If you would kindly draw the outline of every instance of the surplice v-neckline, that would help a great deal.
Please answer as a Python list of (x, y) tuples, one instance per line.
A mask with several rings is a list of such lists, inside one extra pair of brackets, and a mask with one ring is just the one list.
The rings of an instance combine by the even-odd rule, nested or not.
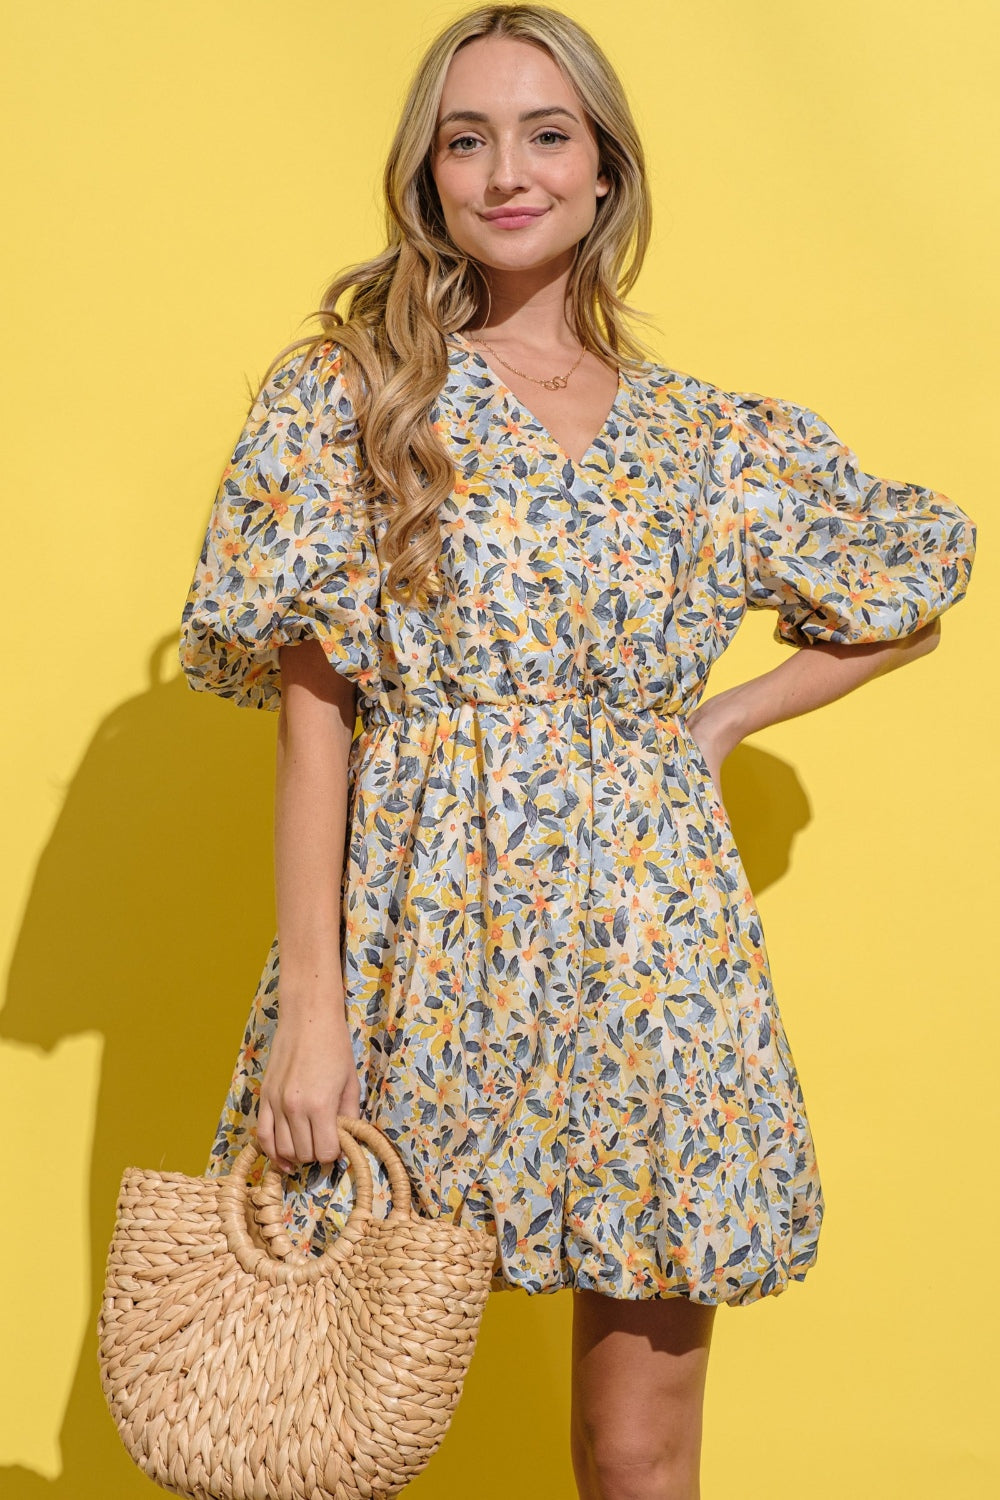
[(623, 369), (619, 364), (617, 385), (614, 397), (603, 422), (579, 460), (574, 459), (522, 399), (510, 389), (489, 363), (460, 332), (454, 331), (449, 335), (483, 369), (506, 408), (516, 407), (527, 420), (520, 425), (534, 429), (538, 439), (553, 448), (562, 462), (569, 465), (576, 472), (582, 472), (587, 466), (591, 456), (605, 437), (616, 416), (626, 388), (626, 377)]

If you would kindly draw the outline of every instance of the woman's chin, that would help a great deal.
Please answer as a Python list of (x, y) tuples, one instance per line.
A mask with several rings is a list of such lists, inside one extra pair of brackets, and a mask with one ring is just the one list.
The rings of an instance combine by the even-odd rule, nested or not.
[[(486, 243), (478, 240), (457, 245), (462, 251), (479, 264), (497, 272), (514, 274), (544, 271), (565, 272), (571, 267), (576, 251), (576, 241), (568, 246), (562, 243), (541, 245), (536, 240), (533, 244), (520, 230), (500, 231)], [(508, 243), (497, 244), (501, 232)]]

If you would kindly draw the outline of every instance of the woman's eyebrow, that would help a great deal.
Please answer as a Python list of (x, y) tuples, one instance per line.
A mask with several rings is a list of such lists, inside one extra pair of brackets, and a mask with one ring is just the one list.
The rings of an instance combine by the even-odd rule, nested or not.
[[(546, 106), (521, 113), (518, 118), (520, 123), (554, 116), (563, 116), (575, 122), (580, 123), (576, 115), (564, 107), (558, 106)], [(480, 123), (489, 123), (489, 117), (485, 112), (463, 109), (451, 111), (438, 122), (439, 129), (455, 121), (470, 121)]]

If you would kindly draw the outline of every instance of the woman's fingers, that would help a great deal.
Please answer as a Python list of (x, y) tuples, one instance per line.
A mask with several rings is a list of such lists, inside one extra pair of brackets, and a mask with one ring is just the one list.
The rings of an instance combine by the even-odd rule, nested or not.
[(325, 1110), (293, 1112), (262, 1099), (260, 1109), (261, 1123), (258, 1127), (258, 1138), (263, 1148), (281, 1171), (293, 1171), (296, 1165), (315, 1161), (325, 1165), (336, 1160), (342, 1153), (335, 1118)]
[(308, 1116), (290, 1115), (279, 1110), (276, 1114), (276, 1146), (283, 1161), (298, 1164), (312, 1160), (312, 1134)]
[(313, 1140), (316, 1160), (323, 1166), (329, 1166), (343, 1154), (338, 1130), (336, 1124), (336, 1115), (344, 1115), (352, 1119), (360, 1118), (360, 1082), (356, 1069), (352, 1068), (343, 1087), (332, 1118), (325, 1115), (313, 1122)]
[(360, 1081), (347, 1029), (330, 1021), (329, 1027), (317, 1024), (307, 1032), (296, 1025), (284, 1026), (279, 1022), (261, 1083), (258, 1112), (258, 1138), (261, 1148), (282, 1172), (291, 1172), (299, 1163), (316, 1162), (327, 1167), (343, 1155), (337, 1124), (338, 1113), (354, 1118), (360, 1117)]
[(280, 1108), (275, 1110), (263, 1092), (259, 1102), (256, 1135), (261, 1150), (279, 1172), (290, 1172), (294, 1170), (296, 1154), (293, 1137), (288, 1121)]
[(260, 1151), (282, 1172), (290, 1169), (281, 1159), (275, 1143), (275, 1120), (269, 1101), (262, 1095), (259, 1102), (256, 1135)]

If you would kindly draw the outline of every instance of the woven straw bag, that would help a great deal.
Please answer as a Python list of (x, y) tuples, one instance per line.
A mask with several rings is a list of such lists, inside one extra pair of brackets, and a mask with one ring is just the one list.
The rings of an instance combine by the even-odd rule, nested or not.
[[(385, 1134), (363, 1119), (338, 1116), (341, 1148), (354, 1175), (354, 1205), (343, 1227), (318, 1256), (295, 1246), (284, 1227), (282, 1177), (268, 1166), (256, 1188), (248, 1187), (247, 1174), (261, 1152), (255, 1139), (246, 1145), (226, 1177), (192, 1177), (176, 1172), (127, 1168), (122, 1177), (98, 1323), (100, 1380), (120, 1436), (133, 1461), (163, 1489), (202, 1500), (365, 1500), (396, 1494), (423, 1468), (442, 1441), (462, 1390), (489, 1292), (497, 1246), (493, 1233), (411, 1213), (411, 1185), (403, 1162)], [(383, 1220), (372, 1215), (373, 1181), (362, 1146), (367, 1146), (388, 1171), (392, 1208)]]

